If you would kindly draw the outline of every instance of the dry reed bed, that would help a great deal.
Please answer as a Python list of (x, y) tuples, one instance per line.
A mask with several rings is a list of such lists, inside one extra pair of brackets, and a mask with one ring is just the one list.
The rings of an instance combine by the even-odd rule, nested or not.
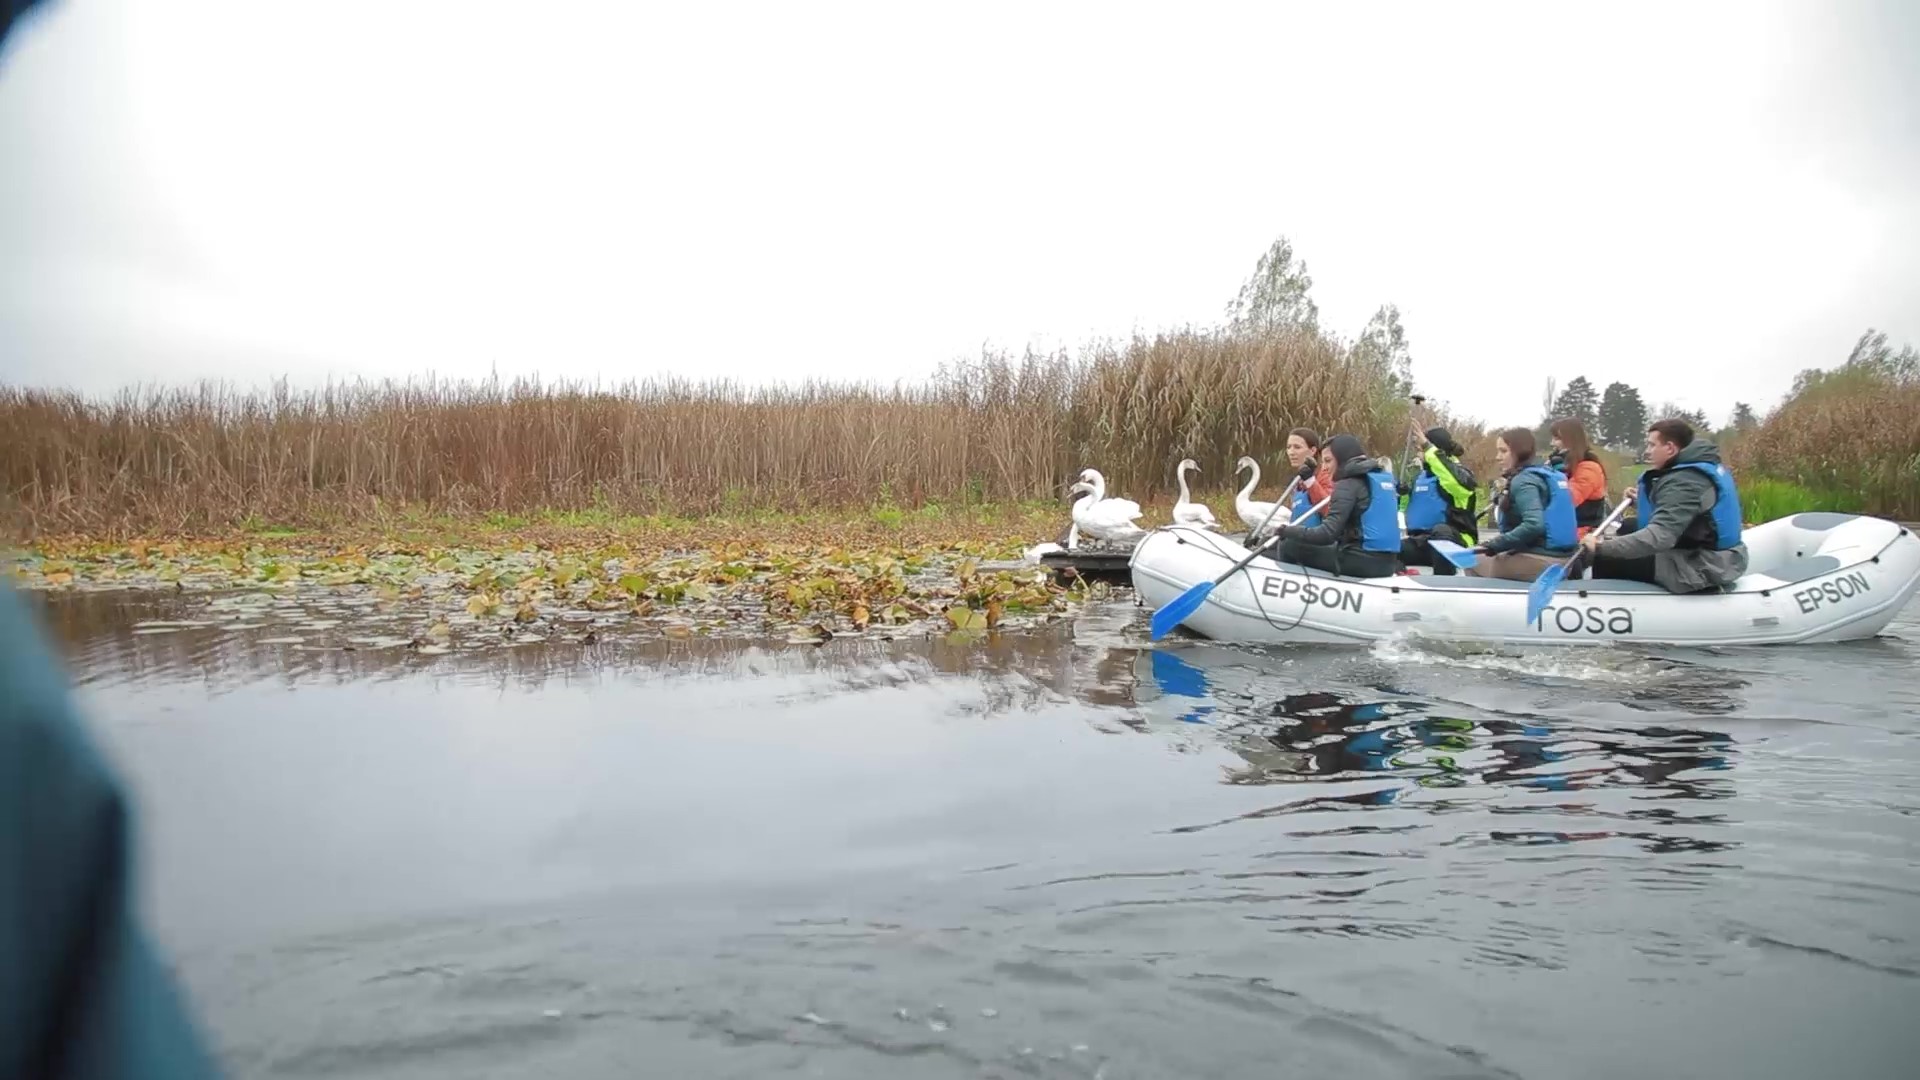
[[(1275, 477), (1288, 426), (1358, 433), (1376, 453), (1399, 456), (1407, 430), (1407, 405), (1385, 376), (1318, 335), (1251, 336), (1188, 331), (1087, 350), (1078, 357), (993, 355), (951, 366), (929, 383), (890, 387), (822, 382), (764, 387), (667, 379), (632, 382), (610, 390), (568, 384), (393, 382), (251, 392), (215, 385), (126, 392), (102, 402), (62, 392), (0, 388), (0, 470), (16, 532), (191, 532), (222, 529), (247, 520), (295, 524), (338, 522), (409, 508), (449, 514), (600, 508), (622, 513), (704, 514), (722, 510), (985, 504), (1058, 498), (1081, 467), (1100, 467), (1116, 489), (1146, 501), (1167, 491), (1178, 459), (1194, 456), (1213, 490), (1225, 490), (1235, 458), (1253, 453)], [(1475, 428), (1456, 433), (1471, 445)]]
[(1920, 385), (1885, 379), (1848, 377), (1824, 384), (1781, 405), (1759, 429), (1736, 440), (1730, 449), (1730, 464), (1737, 470), (1794, 482), (1818, 492), (1846, 492), (1857, 495), (1864, 512), (1892, 515), (1909, 521), (1920, 517)]

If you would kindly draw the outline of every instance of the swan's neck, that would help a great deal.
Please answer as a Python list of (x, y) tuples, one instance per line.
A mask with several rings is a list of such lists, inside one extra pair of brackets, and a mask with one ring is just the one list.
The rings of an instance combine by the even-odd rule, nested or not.
[(1191, 502), (1189, 490), (1186, 478), (1187, 467), (1183, 465), (1177, 469), (1178, 482), (1180, 498), (1179, 502), (1183, 504)]
[(1239, 499), (1250, 501), (1252, 496), (1260, 481), (1261, 473), (1257, 463), (1251, 463), (1250, 468), (1250, 478), (1239, 494)]
[(1092, 481), (1088, 501), (1089, 506), (1105, 500), (1105, 485), (1103, 476), (1096, 474)]

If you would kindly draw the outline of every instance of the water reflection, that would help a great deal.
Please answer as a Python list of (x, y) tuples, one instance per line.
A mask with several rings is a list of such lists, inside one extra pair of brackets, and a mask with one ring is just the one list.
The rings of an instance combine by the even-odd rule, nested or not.
[[(1313, 794), (1238, 815), (1233, 820), (1252, 820), (1302, 812), (1387, 807), (1412, 795), (1498, 786), (1545, 794), (1574, 794), (1601, 789), (1638, 789), (1636, 800), (1719, 800), (1734, 793), (1729, 775), (1739, 749), (1728, 733), (1660, 725), (1626, 731), (1574, 728), (1544, 719), (1487, 715), (1465, 716), (1410, 697), (1371, 701), (1328, 691), (1286, 692), (1268, 707), (1213, 718), (1227, 736), (1223, 744), (1245, 763), (1226, 772), (1226, 783), (1245, 786), (1313, 784)], [(1732, 845), (1718, 840), (1631, 829), (1495, 830), (1488, 835), (1500, 843), (1541, 844), (1622, 838), (1640, 841), (1649, 852), (1716, 852)], [(1607, 817), (1673, 826), (1725, 825), (1723, 816), (1637, 806), (1608, 810), (1581, 802), (1484, 807), (1489, 812)], [(1155, 653), (1153, 675), (1164, 694), (1192, 700), (1211, 700), (1214, 693), (1206, 671), (1171, 652)], [(1359, 790), (1325, 790), (1342, 782), (1360, 782)], [(1434, 810), (1446, 809), (1445, 796), (1435, 795)], [(1223, 822), (1182, 828), (1195, 832)]]

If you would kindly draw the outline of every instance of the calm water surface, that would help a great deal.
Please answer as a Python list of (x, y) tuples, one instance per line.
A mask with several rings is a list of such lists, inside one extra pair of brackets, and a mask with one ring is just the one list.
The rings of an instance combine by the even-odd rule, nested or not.
[(1137, 610), (1118, 602), (1040, 632), (976, 642), (838, 640), (818, 648), (687, 640), (507, 646), (426, 657), (377, 638), (348, 652), (315, 614), (286, 607), (215, 617), (205, 597), (92, 596), (49, 601), (86, 708), (141, 800), (148, 911), (234, 1074), (243, 1077), (832, 1077), (1913, 1076), (1920, 1031), (1920, 608), (1877, 641), (1797, 650), (1457, 652), (1434, 646), (1258, 651), (1192, 642), (1148, 650)]

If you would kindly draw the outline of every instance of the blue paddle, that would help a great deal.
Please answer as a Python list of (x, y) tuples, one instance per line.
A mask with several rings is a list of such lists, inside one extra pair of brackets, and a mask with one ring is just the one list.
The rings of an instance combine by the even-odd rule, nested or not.
[(1457, 568), (1467, 569), (1475, 565), (1478, 557), (1471, 550), (1453, 542), (1431, 538), (1428, 542), (1430, 547)]
[[(1550, 602), (1555, 590), (1565, 578), (1572, 560), (1581, 556), (1581, 552), (1577, 550), (1572, 556), (1543, 570), (1529, 587), (1527, 597), (1527, 623), (1531, 624), (1537, 621)], [(1612, 512), (1595, 528), (1594, 533), (1603, 532), (1617, 520), (1627, 507), (1631, 505), (1631, 500), (1622, 499)]]
[[(1278, 539), (1277, 535), (1262, 542), (1243, 559), (1214, 579), (1191, 587), (1154, 613), (1150, 622), (1150, 640), (1159, 641), (1198, 610), (1215, 587), (1246, 567)], [(1331, 500), (1331, 495), (1315, 505), (1303, 516), (1309, 517), (1324, 510)], [(1270, 512), (1268, 520), (1278, 511), (1280, 504), (1276, 503), (1275, 512)]]

